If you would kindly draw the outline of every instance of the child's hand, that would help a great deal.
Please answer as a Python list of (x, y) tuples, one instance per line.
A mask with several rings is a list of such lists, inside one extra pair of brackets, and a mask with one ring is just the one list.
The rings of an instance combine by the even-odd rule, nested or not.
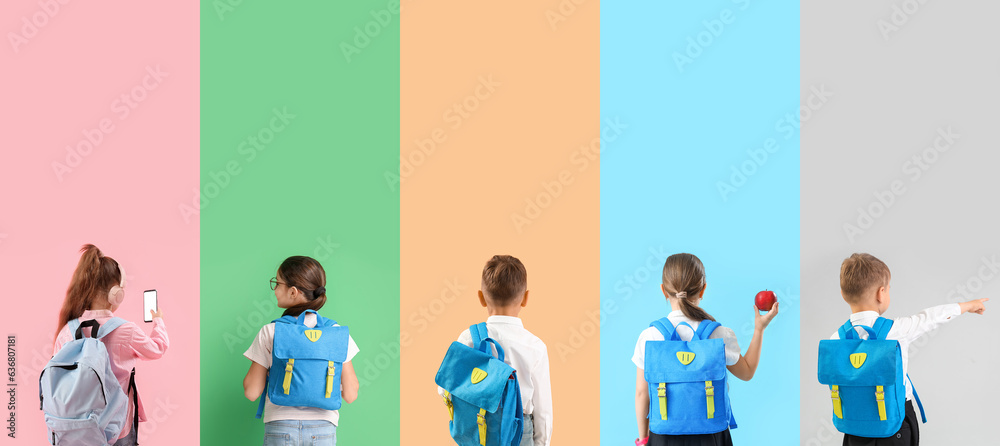
[(152, 318), (156, 318), (158, 317), (162, 318), (163, 312), (162, 314), (162, 310), (156, 310), (150, 309), (150, 313), (152, 316)]
[(754, 303), (755, 325), (756, 331), (763, 331), (779, 312), (779, 303), (775, 302), (772, 307), (768, 312), (763, 315), (760, 314), (760, 311), (757, 307)]
[(966, 312), (979, 314), (982, 315), (985, 310), (985, 302), (989, 301), (989, 298), (984, 298), (960, 303), (961, 310), (964, 314)]

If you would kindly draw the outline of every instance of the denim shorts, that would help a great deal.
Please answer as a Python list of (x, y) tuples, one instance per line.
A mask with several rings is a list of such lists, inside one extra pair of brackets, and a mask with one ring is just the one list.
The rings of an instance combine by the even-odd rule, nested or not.
[(264, 446), (336, 446), (336, 426), (328, 421), (322, 420), (279, 420), (265, 423), (265, 429)]

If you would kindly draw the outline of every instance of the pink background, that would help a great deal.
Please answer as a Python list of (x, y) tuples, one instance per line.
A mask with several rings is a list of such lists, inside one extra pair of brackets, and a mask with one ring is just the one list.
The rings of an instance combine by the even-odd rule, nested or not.
[[(137, 323), (149, 333), (150, 325), (142, 322), (142, 290), (156, 287), (170, 338), (170, 348), (162, 359), (137, 365), (137, 385), (150, 420), (139, 427), (141, 445), (197, 444), (199, 437), (199, 222), (196, 215), (186, 222), (179, 211), (181, 203), (191, 206), (199, 184), (199, 12), (197, 2), (59, 2), (55, 0), (10, 0), (0, 3), (0, 29), (5, 37), (0, 50), (0, 98), (0, 128), (4, 137), (0, 157), (0, 273), (3, 335), (17, 335), (17, 439), (3, 444), (45, 444), (45, 428), (37, 394), (37, 376), (49, 357), (59, 309), (83, 244), (92, 242), (123, 265), (129, 278), (125, 302), (116, 314)], [(77, 146), (86, 130), (98, 128), (104, 118), (115, 128), (70, 172), (58, 179), (52, 162), (66, 163), (67, 146)], [(11, 42), (12, 33), (24, 35), (24, 17), (44, 25), (15, 49)], [(146, 97), (125, 115), (118, 102), (122, 93)], [(149, 70), (158, 68), (168, 74), (157, 82), (142, 83)]]

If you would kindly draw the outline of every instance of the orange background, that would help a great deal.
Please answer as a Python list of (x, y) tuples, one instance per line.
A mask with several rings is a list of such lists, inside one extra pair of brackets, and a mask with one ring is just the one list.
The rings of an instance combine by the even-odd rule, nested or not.
[[(494, 254), (510, 254), (520, 258), (528, 270), (529, 305), (520, 313), (526, 328), (548, 344), (554, 401), (553, 444), (594, 443), (599, 433), (599, 334), (595, 320), (599, 307), (599, 167), (590, 145), (599, 135), (599, 2), (586, 0), (579, 5), (567, 1), (470, 2), (466, 1), (404, 2), (401, 15), (401, 210), (401, 444), (449, 444), (448, 412), (436, 392), (434, 377), (445, 351), (463, 329), (488, 317), (476, 298), (483, 264)], [(520, 227), (515, 224), (516, 215), (524, 218)], [(500, 85), (484, 86), (490, 79)]]

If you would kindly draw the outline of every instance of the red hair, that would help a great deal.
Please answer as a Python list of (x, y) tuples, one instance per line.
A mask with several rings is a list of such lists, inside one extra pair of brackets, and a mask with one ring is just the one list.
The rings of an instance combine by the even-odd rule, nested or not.
[(104, 256), (100, 250), (94, 244), (86, 244), (81, 249), (82, 255), (69, 285), (63, 305), (59, 315), (57, 334), (70, 320), (78, 318), (113, 287), (121, 283), (121, 272), (117, 261), (110, 257)]

